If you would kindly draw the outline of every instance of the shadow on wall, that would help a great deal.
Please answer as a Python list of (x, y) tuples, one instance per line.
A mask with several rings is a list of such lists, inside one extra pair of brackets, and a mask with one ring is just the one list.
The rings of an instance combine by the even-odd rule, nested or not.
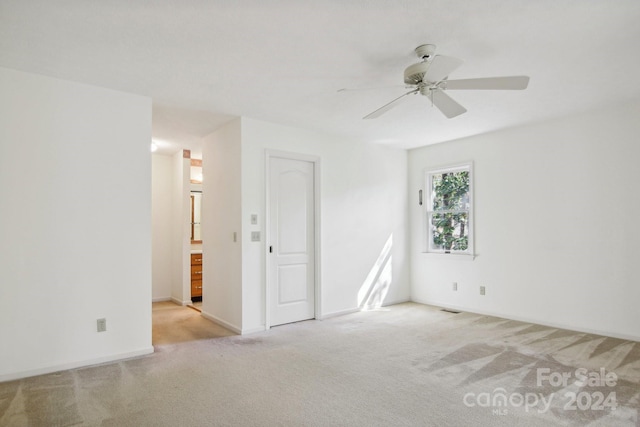
[(358, 308), (362, 310), (373, 310), (381, 307), (390, 287), (392, 279), (392, 259), (391, 252), (393, 244), (393, 236), (391, 233), (379, 256), (362, 285), (358, 293)]

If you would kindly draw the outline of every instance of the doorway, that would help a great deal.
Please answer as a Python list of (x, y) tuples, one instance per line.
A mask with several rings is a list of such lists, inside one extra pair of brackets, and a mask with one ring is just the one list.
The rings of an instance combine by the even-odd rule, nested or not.
[(289, 153), (267, 152), (267, 229), (268, 237), (267, 258), (266, 299), (267, 327), (311, 319), (318, 317), (320, 300), (319, 293), (319, 207), (318, 199), (319, 189), (319, 158)]
[(190, 296), (191, 304), (188, 305), (200, 312), (202, 311), (203, 287), (203, 263), (202, 240), (201, 228), (202, 216), (201, 214), (203, 193), (202, 184), (203, 179), (202, 164), (202, 159), (190, 158), (190, 267)]

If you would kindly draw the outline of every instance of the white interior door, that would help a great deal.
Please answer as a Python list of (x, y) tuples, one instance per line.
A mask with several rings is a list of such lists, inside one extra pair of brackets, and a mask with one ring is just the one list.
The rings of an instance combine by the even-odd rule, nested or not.
[(315, 222), (314, 163), (309, 161), (272, 157), (269, 160), (269, 211), (270, 215), (269, 234), (269, 308), (270, 326), (315, 318)]

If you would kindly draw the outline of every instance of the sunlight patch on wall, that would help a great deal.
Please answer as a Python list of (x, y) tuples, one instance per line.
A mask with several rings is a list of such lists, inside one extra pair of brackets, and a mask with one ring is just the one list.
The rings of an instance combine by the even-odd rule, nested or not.
[(358, 307), (362, 310), (373, 310), (381, 307), (390, 287), (392, 280), (392, 257), (391, 252), (393, 244), (393, 235), (390, 235), (375, 263), (369, 273), (362, 285), (358, 293)]

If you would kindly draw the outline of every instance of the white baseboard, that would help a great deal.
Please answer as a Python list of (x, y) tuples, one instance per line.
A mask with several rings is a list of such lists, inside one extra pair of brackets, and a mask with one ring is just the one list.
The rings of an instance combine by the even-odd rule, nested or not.
[(243, 334), (242, 330), (236, 326), (229, 323), (211, 314), (204, 311), (201, 312), (202, 317), (203, 317), (211, 321), (232, 331), (237, 334)]
[[(226, 328), (240, 335), (245, 335), (265, 331), (266, 327), (263, 325), (253, 328), (246, 329), (242, 329), (223, 320), (209, 313), (202, 311), (201, 315), (209, 320)], [(328, 313), (316, 317), (316, 320), (323, 320), (344, 315), (350, 314), (364, 310), (371, 310), (378, 307), (371, 307), (359, 308), (355, 307), (347, 309)], [(401, 300), (385, 302), (382, 306), (387, 306), (409, 302), (409, 299), (403, 299)]]
[(116, 354), (93, 359), (57, 365), (47, 366), (47, 367), (24, 371), (0, 375), (0, 382), (10, 381), (34, 376), (47, 374), (88, 366), (95, 365), (122, 360), (141, 356), (153, 353), (154, 349), (153, 346), (147, 348), (130, 352)]
[(266, 330), (266, 327), (263, 325), (258, 327), (247, 329), (243, 329), (241, 333), (242, 335), (246, 335), (254, 333), (263, 332)]
[(263, 325), (253, 328), (246, 329), (242, 329), (223, 320), (215, 316), (210, 314), (203, 311), (201, 315), (207, 319), (236, 333), (240, 335), (246, 335), (259, 332), (264, 332), (267, 328)]
[(409, 298), (402, 298), (404, 299), (390, 301), (383, 304), (383, 307), (388, 306), (406, 303), (411, 302), (411, 299)]
[(170, 297), (159, 297), (155, 298), (152, 298), (152, 301), (153, 303), (158, 302), (172, 301), (172, 298)]
[(607, 331), (600, 330), (553, 322), (543, 321), (526, 317), (516, 316), (508, 314), (477, 309), (450, 304), (428, 299), (419, 299), (415, 298), (411, 301), (421, 304), (429, 305), (458, 311), (490, 316), (498, 317), (506, 319), (541, 325), (556, 328), (579, 332), (592, 334), (634, 341), (640, 341), (640, 336), (636, 336)]
[(172, 297), (169, 299), (173, 302), (178, 305), (185, 306), (191, 304), (192, 304), (192, 300), (182, 301), (174, 297)]
[(357, 308), (352, 308), (333, 312), (325, 313), (316, 319), (318, 320), (325, 320), (331, 318), (345, 315), (354, 313), (360, 311), (360, 309), (356, 307)]
[[(317, 318), (318, 320), (322, 320), (334, 317), (350, 314), (361, 311), (367, 311), (374, 310), (380, 307), (376, 306), (366, 306), (364, 307), (356, 307), (352, 308), (328, 313), (324, 314)], [(387, 301), (382, 304), (382, 308), (383, 307), (410, 302), (411, 300), (407, 298), (407, 299), (396, 300), (392, 301)]]

